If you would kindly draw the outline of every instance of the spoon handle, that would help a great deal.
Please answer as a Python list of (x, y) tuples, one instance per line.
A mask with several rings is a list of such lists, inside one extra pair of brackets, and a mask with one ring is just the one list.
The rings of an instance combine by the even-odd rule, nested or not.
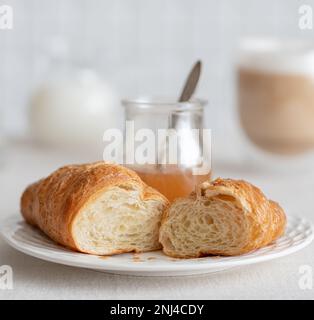
[(195, 90), (198, 83), (201, 71), (201, 62), (200, 60), (196, 62), (189, 74), (186, 81), (180, 97), (178, 102), (182, 102), (189, 101)]

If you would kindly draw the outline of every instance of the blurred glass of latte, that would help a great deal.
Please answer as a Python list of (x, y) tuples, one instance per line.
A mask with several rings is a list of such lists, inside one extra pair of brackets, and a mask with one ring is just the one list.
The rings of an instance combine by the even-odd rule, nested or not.
[(297, 154), (314, 149), (314, 43), (299, 41), (287, 41), (252, 39), (242, 42), (237, 74), (238, 78), (238, 103), (241, 123), (250, 140), (262, 149), (279, 154)]

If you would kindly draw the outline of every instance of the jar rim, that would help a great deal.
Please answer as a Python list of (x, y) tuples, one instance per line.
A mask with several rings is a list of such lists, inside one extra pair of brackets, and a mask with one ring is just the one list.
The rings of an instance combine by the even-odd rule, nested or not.
[(180, 110), (197, 109), (201, 109), (207, 105), (208, 101), (204, 99), (196, 98), (189, 101), (183, 102), (179, 102), (175, 100), (177, 99), (166, 97), (141, 96), (134, 98), (125, 98), (120, 101), (124, 107), (128, 107), (133, 106), (133, 107), (147, 109), (157, 107), (168, 107)]

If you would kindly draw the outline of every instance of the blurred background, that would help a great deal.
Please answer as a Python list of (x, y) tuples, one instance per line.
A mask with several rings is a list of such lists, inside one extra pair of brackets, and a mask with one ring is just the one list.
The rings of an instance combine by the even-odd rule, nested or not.
[[(70, 162), (92, 161), (102, 158), (103, 145), (102, 134), (104, 127), (124, 127), (124, 110), (120, 102), (122, 98), (144, 96), (163, 96), (178, 97), (190, 68), (198, 58), (202, 60), (203, 68), (196, 96), (208, 100), (204, 116), (204, 127), (212, 129), (214, 175), (247, 178), (265, 185), (269, 179), (281, 181), (283, 166), (291, 173), (307, 172), (312, 169), (313, 158), (305, 163), (303, 157), (314, 149), (314, 94), (313, 76), (314, 60), (314, 32), (311, 20), (314, 0), (301, 1), (295, 0), (170, 0), (95, 0), (91, 1), (83, 0), (0, 0), (0, 6), (9, 5), (13, 12), (12, 29), (0, 29), (0, 113), (2, 174), (9, 179), (17, 176), (16, 168), (28, 166), (29, 170), (20, 174), (18, 191), (29, 181), (46, 174), (57, 166)], [(251, 39), (248, 48), (243, 49), (243, 39)], [(80, 143), (83, 151), (80, 155), (75, 152)], [(89, 152), (86, 146), (94, 148), (97, 152)], [(304, 25), (304, 14), (310, 14), (307, 18)], [(262, 150), (269, 152), (265, 159)], [(264, 41), (258, 39), (277, 39)]]
[[(191, 64), (197, 59), (202, 59), (204, 66), (201, 80), (197, 95), (210, 100), (206, 121), (217, 134), (234, 133), (237, 129), (235, 102), (234, 70), (235, 52), (241, 38), (245, 36), (260, 36), (293, 37), (313, 39), (314, 31), (299, 29), (298, 22), (300, 17), (299, 8), (303, 1), (291, 0), (239, 0), (235, 1), (225, 0), (131, 0), (57, 0), (53, 1), (27, 0), (0, 0), (0, 5), (4, 4), (11, 5), (14, 11), (14, 26), (12, 30), (0, 30), (0, 115), (2, 131), (7, 135), (24, 135), (28, 127), (27, 114), (31, 93), (49, 72), (49, 62), (54, 39), (61, 38), (66, 44), (70, 59), (95, 69), (116, 91), (119, 98), (144, 94), (177, 96)], [(314, 6), (314, 0), (305, 2)], [(120, 108), (119, 102), (115, 108)]]

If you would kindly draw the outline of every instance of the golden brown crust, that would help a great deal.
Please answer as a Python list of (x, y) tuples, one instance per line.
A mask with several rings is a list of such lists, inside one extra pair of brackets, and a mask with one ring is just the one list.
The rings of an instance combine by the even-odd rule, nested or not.
[(250, 239), (246, 245), (239, 254), (260, 248), (270, 243), (275, 240), (284, 233), (286, 222), (286, 217), (284, 212), (280, 205), (272, 200), (268, 200), (261, 190), (249, 183), (243, 180), (221, 179), (219, 178), (213, 181), (211, 186), (206, 186), (206, 184), (200, 188), (205, 188), (205, 194), (211, 191), (225, 193), (229, 194), (240, 200), (245, 210), (244, 214), (247, 214), (249, 221), (251, 221), (251, 232)]
[[(224, 250), (220, 251), (214, 251), (198, 252), (195, 257), (199, 257), (209, 255), (236, 255), (243, 254), (267, 245), (278, 238), (284, 233), (286, 225), (286, 217), (284, 212), (278, 203), (267, 199), (260, 189), (247, 182), (242, 180), (224, 179), (219, 178), (211, 182), (207, 181), (202, 183), (196, 188), (196, 192), (193, 192), (190, 197), (191, 203), (198, 198), (209, 198), (217, 196), (232, 197), (241, 204), (242, 214), (246, 216), (246, 219), (249, 223), (250, 231), (247, 243), (242, 247), (231, 253)], [(162, 226), (169, 218), (171, 206), (169, 206), (164, 213), (162, 221)], [(177, 255), (169, 250), (164, 252), (174, 257), (182, 258), (182, 254)], [(178, 199), (176, 201), (183, 200)]]
[(72, 224), (75, 217), (82, 207), (107, 188), (117, 186), (123, 186), (126, 188), (138, 187), (142, 192), (141, 196), (142, 200), (153, 199), (161, 199), (167, 202), (166, 198), (158, 192), (144, 183), (134, 171), (119, 165), (106, 163), (101, 161), (89, 164), (71, 165), (62, 167), (54, 172), (46, 178), (34, 183), (27, 187), (22, 196), (21, 201), (21, 213), (27, 222), (38, 227), (56, 242), (79, 251), (72, 235)]

